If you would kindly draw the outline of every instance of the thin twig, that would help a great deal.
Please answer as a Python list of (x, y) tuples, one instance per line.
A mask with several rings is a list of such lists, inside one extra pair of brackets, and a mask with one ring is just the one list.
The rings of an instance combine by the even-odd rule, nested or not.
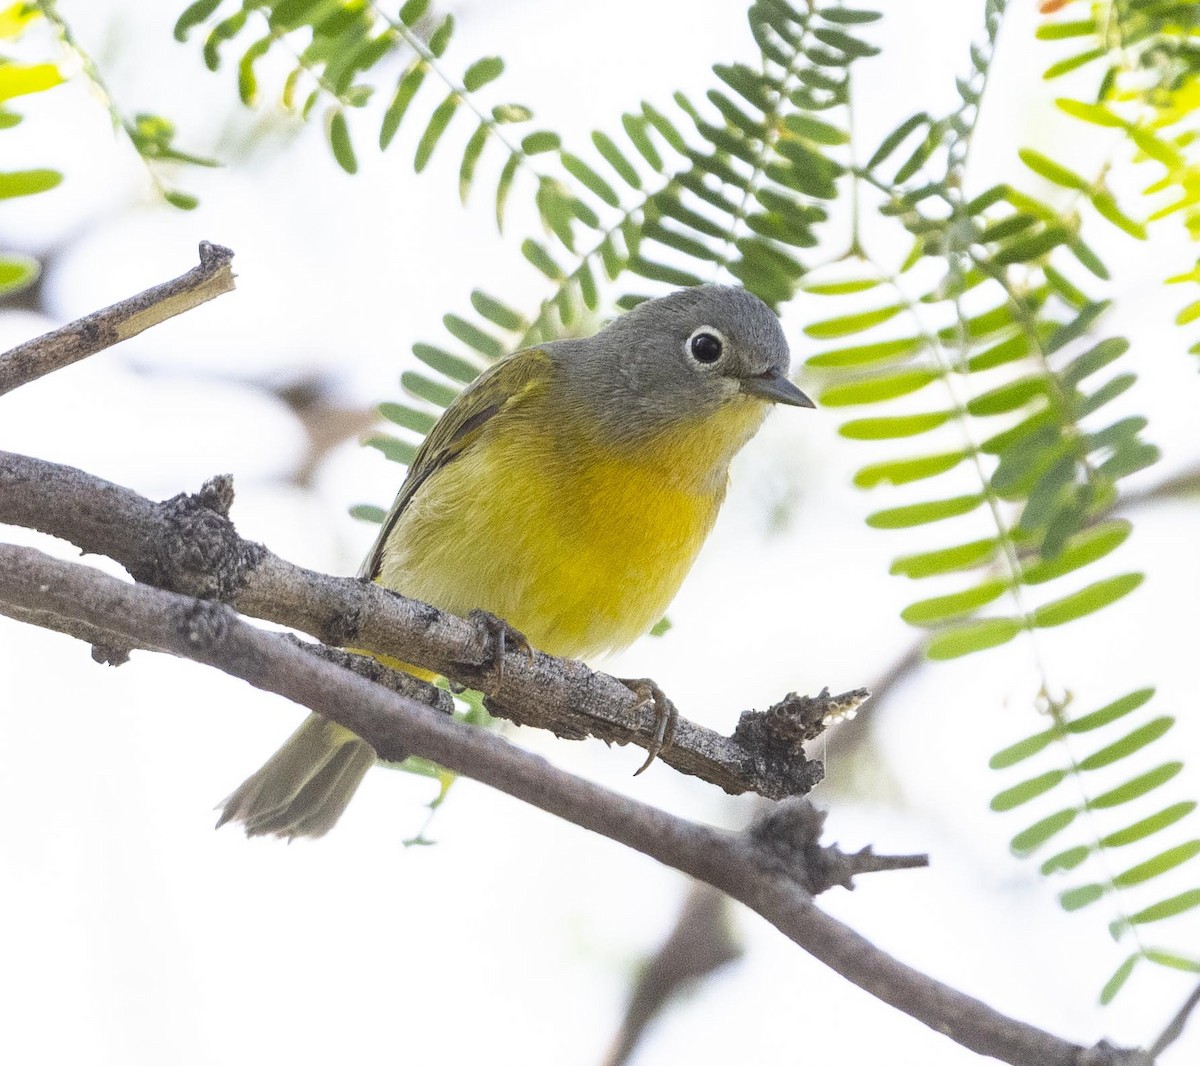
[(1163, 1051), (1181, 1036), (1192, 1013), (1200, 1002), (1200, 984), (1193, 991), (1148, 1051), (1152, 1061), (1155, 1060)]
[(228, 248), (202, 241), (199, 246), (200, 264), (185, 274), (14, 348), (0, 356), (0, 396), (21, 386), (130, 338), (155, 325), (232, 290), (235, 286), (231, 263), (233, 254)]
[[(808, 952), (857, 985), (968, 1048), (1016, 1066), (1118, 1066), (1149, 1066), (1144, 1054), (1100, 1045), (1088, 1049), (1016, 1020), (896, 960), (818, 908), (804, 883), (822, 880), (823, 872), (804, 868), (804, 853), (792, 852), (790, 864), (782, 860), (790, 841), (806, 839), (811, 822), (804, 805), (793, 802), (776, 809), (770, 834), (762, 822), (751, 833), (736, 833), (690, 822), (567, 773), (487, 731), (468, 726), (299, 649), (280, 636), (250, 626), (226, 606), (123, 581), (79, 564), (62, 562), (31, 548), (0, 545), (0, 600), (27, 611), (34, 609), (118, 632), (131, 645), (150, 644), (216, 668), (299, 703), (356, 732), (386, 758), (410, 751), (632, 848), (720, 889), (750, 907)], [(799, 829), (787, 825), (784, 811), (795, 811), (802, 824)]]

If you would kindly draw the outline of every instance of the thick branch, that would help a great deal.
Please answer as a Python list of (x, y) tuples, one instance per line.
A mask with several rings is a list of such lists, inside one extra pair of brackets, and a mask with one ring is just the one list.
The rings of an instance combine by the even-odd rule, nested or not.
[[(17, 609), (40, 612), (114, 632), (131, 645), (151, 645), (215, 667), (303, 705), (347, 727), (371, 743), (383, 758), (410, 751), (625, 845), (718, 888), (755, 910), (800, 946), (857, 985), (972, 1050), (1017, 1066), (1149, 1066), (1144, 1054), (1099, 1045), (1089, 1050), (1010, 1018), (896, 960), (820, 910), (802, 884), (825, 879), (822, 871), (805, 869), (803, 850), (790, 845), (810, 838), (812, 821), (803, 804), (787, 803), (773, 816), (774, 831), (763, 821), (750, 833), (733, 833), (687, 821), (564, 772), (487, 731), (464, 725), (304, 651), (282, 637), (251, 627), (225, 606), (118, 580), (81, 565), (59, 561), (33, 549), (0, 544), (0, 599)], [(790, 824), (786, 812), (795, 811), (795, 824)]]
[[(87, 552), (107, 555), (122, 564), (138, 582), (228, 604), (243, 613), (299, 629), (334, 647), (349, 647), (392, 656), (423, 666), (486, 694), (490, 712), (576, 739), (590, 735), (611, 742), (652, 746), (656, 717), (619, 681), (574, 661), (513, 651), (504, 657), (501, 671), (493, 668), (491, 635), (471, 622), (394, 594), (372, 583), (320, 574), (291, 564), (259, 545), (241, 539), (226, 517), (233, 495), (228, 479), (214, 479), (196, 496), (181, 496), (159, 503), (75, 469), (0, 451), (0, 522), (30, 527), (67, 539)], [(673, 744), (660, 755), (661, 761), (736, 794), (752, 791), (773, 799), (807, 793), (822, 777), (822, 764), (805, 760), (801, 744), (821, 732), (826, 715), (866, 697), (862, 691), (841, 696), (789, 697), (766, 712), (747, 712), (731, 738), (682, 719)]]
[(200, 264), (185, 274), (23, 344), (0, 356), (0, 396), (21, 386), (130, 338), (149, 328), (234, 289), (234, 276), (230, 265), (233, 254), (229, 249), (202, 241), (199, 246)]

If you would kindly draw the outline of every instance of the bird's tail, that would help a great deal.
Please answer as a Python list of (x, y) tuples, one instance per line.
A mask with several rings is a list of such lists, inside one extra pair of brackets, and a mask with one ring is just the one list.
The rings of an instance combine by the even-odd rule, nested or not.
[(230, 821), (241, 821), (248, 836), (271, 834), (289, 839), (299, 836), (320, 837), (330, 830), (339, 818), (363, 778), (376, 761), (376, 750), (349, 730), (313, 713), (268, 761), (224, 801), (218, 827)]

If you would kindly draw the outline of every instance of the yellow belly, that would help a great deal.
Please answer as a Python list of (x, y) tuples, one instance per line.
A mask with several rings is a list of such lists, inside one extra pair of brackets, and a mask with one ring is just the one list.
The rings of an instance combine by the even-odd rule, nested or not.
[(737, 405), (701, 426), (674, 431), (633, 454), (609, 451), (603, 456), (580, 434), (525, 432), (512, 426), (481, 440), (430, 478), (401, 514), (384, 552), (378, 580), (387, 587), (463, 616), (480, 607), (509, 621), (537, 647), (559, 656), (587, 657), (622, 648), (641, 636), (664, 614), (712, 526), (725, 493), (729, 458), (762, 421), (761, 405)]

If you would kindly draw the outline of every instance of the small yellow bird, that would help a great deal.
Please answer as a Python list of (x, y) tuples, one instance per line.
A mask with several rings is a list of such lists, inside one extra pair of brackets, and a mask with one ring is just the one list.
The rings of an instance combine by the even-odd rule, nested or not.
[[(479, 609), (501, 618), (549, 654), (577, 659), (627, 647), (662, 617), (710, 531), (725, 495), (731, 459), (757, 431), (773, 403), (813, 408), (811, 400), (788, 380), (789, 350), (777, 317), (761, 300), (739, 288), (707, 284), (642, 303), (589, 339), (558, 341), (517, 352), (487, 370), (452, 402), (419, 450), (359, 575), (463, 617)], [(243, 821), (247, 835), (320, 836), (332, 828), (377, 754), (349, 730), (311, 714), (280, 750), (225, 801), (220, 822)]]

